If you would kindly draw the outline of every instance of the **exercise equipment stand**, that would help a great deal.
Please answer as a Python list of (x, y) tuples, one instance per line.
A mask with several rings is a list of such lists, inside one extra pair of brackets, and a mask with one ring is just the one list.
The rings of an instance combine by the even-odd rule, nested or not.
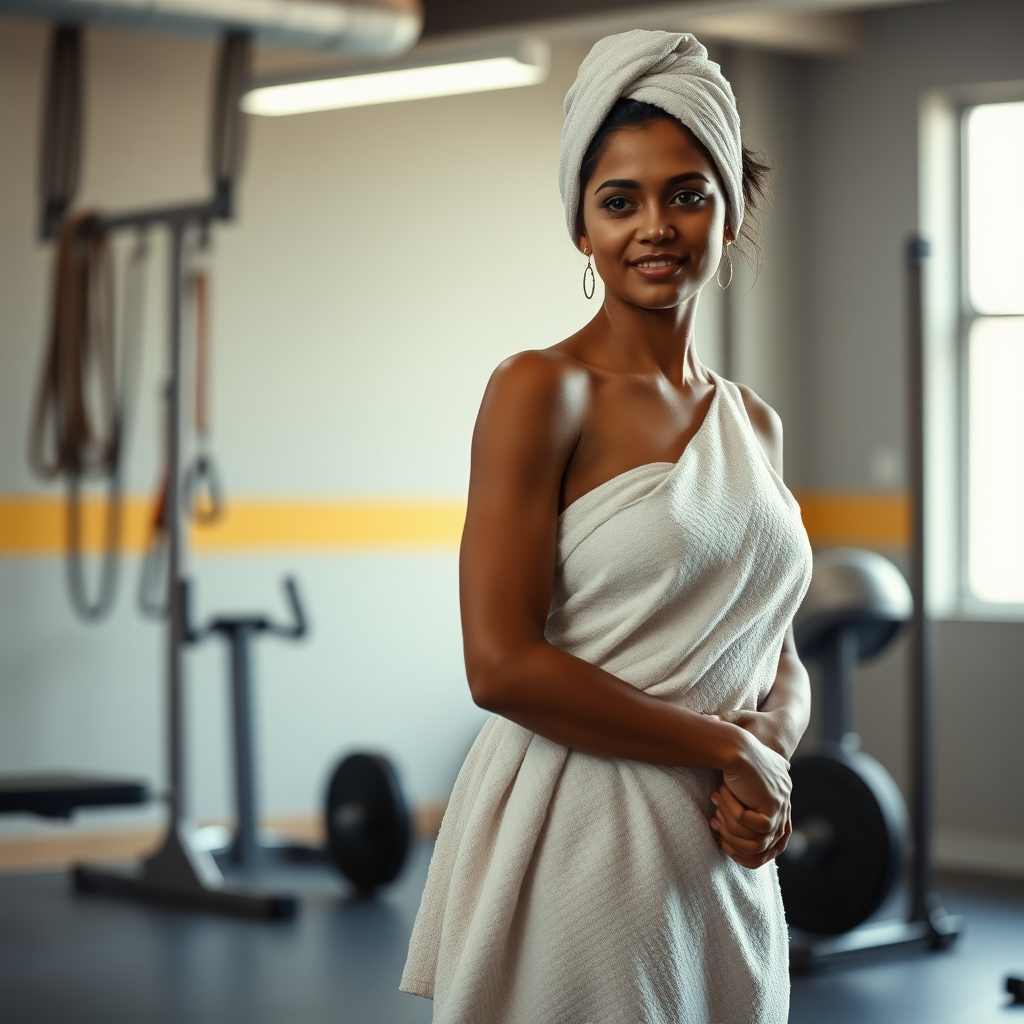
[[(183, 342), (185, 294), (185, 248), (187, 233), (233, 217), (234, 186), (241, 168), (243, 124), (239, 103), (248, 79), (251, 39), (247, 33), (231, 32), (223, 37), (216, 83), (211, 140), (211, 196), (198, 201), (95, 217), (95, 226), (109, 232), (166, 228), (169, 236), (169, 377), (166, 394), (167, 442), (167, 530), (168, 550), (166, 662), (167, 681), (168, 743), (168, 828), (159, 849), (129, 874), (80, 865), (73, 874), (78, 890), (122, 895), (260, 918), (288, 917), (297, 909), (294, 898), (229, 889), (210, 853), (193, 845), (185, 804), (183, 685), (183, 652), (186, 641), (181, 593), (184, 547), (181, 514), (181, 459)], [(81, 26), (61, 26), (56, 29), (50, 79), (62, 101), (48, 104), (43, 157), (43, 238), (52, 238), (60, 229), (77, 184), (78, 153), (81, 137)]]
[(189, 584), (184, 581), (181, 586), (182, 619), (188, 643), (198, 643), (210, 636), (221, 636), (228, 648), (230, 670), (236, 825), (232, 839), (228, 845), (211, 851), (218, 861), (244, 868), (257, 867), (266, 863), (326, 861), (326, 849), (305, 844), (267, 841), (259, 835), (254, 742), (255, 729), (252, 684), (252, 643), (262, 633), (296, 641), (307, 635), (308, 625), (295, 579), (286, 578), (284, 586), (292, 616), (291, 624), (281, 625), (264, 616), (217, 616), (201, 628), (194, 629), (191, 624)]

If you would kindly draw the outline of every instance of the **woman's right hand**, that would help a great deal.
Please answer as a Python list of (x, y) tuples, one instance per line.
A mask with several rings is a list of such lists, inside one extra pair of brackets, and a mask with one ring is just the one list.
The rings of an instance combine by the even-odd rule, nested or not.
[(742, 866), (753, 870), (778, 857), (786, 848), (792, 833), (791, 819), (788, 814), (780, 830), (773, 832), (766, 817), (744, 807), (724, 784), (711, 798), (716, 810), (710, 824), (715, 834), (722, 852)]
[(769, 824), (769, 834), (776, 834), (783, 829), (788, 818), (792, 784), (789, 772), (790, 764), (784, 757), (761, 742), (749, 732), (743, 731), (738, 753), (731, 763), (722, 770), (723, 782), (744, 807), (765, 817)]

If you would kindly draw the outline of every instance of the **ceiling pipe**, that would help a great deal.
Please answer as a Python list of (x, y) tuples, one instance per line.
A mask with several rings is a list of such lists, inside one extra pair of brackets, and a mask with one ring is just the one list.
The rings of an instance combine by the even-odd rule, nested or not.
[(313, 49), (336, 54), (354, 53), (393, 56), (406, 52), (418, 39), (422, 28), (422, 9), (419, 0), (365, 0), (361, 2), (337, 2), (333, 0), (0, 0), (0, 14), (36, 17), (77, 24), (100, 24), (140, 30), (219, 35), (226, 31), (250, 31), (260, 43), (272, 46)]

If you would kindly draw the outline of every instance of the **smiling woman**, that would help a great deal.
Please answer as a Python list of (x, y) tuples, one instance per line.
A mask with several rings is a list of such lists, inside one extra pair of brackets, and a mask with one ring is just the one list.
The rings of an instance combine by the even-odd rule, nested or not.
[[(593, 180), (598, 161), (603, 155), (610, 137), (623, 129), (647, 127), (657, 121), (663, 121), (686, 133), (694, 145), (704, 153), (713, 171), (714, 181), (721, 191), (723, 186), (713, 158), (704, 145), (676, 118), (656, 105), (634, 99), (618, 99), (590, 143), (581, 161), (580, 182)], [(756, 256), (760, 250), (752, 222), (756, 218), (757, 204), (766, 197), (770, 168), (753, 152), (744, 146), (741, 152), (741, 193), (744, 201), (745, 219), (737, 239), (732, 239), (739, 249)], [(688, 175), (681, 175), (672, 184), (682, 184), (687, 180), (709, 180), (698, 171)], [(581, 195), (575, 227), (577, 234), (584, 235)], [(637, 182), (618, 182), (619, 187), (639, 188)], [(695, 192), (706, 194), (706, 187)], [(605, 182), (612, 186), (616, 182)]]
[(436, 1024), (685, 1021), (690, 1024), (783, 1024), (788, 1018), (787, 936), (774, 863), (790, 837), (788, 760), (807, 724), (810, 690), (792, 642), (791, 621), (810, 579), (810, 551), (795, 500), (782, 481), (781, 425), (757, 395), (710, 372), (698, 358), (694, 330), (698, 298), (743, 228), (745, 208), (763, 185), (764, 167), (744, 154), (732, 91), (702, 46), (690, 35), (637, 31), (604, 39), (592, 49), (567, 97), (560, 174), (567, 228), (606, 282), (603, 306), (583, 329), (548, 350), (519, 353), (493, 373), (477, 419), (460, 568), (464, 646), (469, 685), (476, 703), (493, 712), (463, 766), (438, 839), (402, 982), (403, 990), (434, 998)]

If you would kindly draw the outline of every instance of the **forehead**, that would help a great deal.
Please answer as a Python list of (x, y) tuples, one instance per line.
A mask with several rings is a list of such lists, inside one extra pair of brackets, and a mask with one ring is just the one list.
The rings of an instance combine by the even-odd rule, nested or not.
[(609, 137), (595, 169), (594, 179), (627, 178), (640, 182), (654, 178), (667, 178), (683, 173), (698, 171), (717, 181), (717, 170), (709, 155), (689, 130), (676, 120), (659, 119), (646, 125), (625, 127), (616, 131)]

